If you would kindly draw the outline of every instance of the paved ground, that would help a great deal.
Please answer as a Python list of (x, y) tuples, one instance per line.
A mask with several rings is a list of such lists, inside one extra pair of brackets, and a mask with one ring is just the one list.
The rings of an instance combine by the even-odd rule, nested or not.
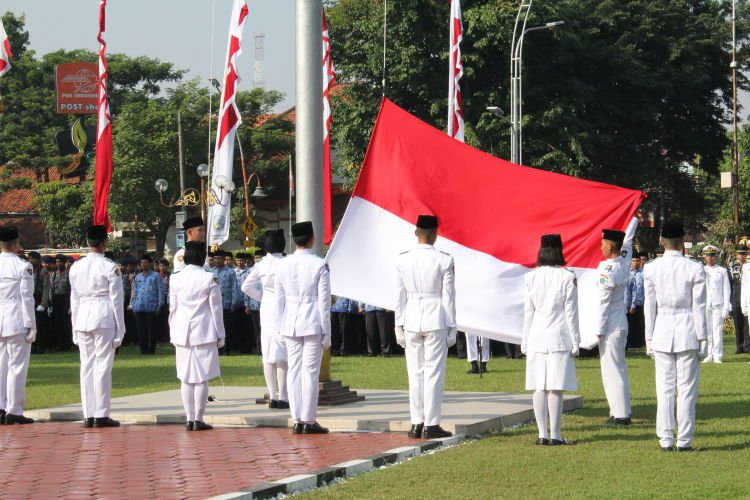
[(22, 426), (0, 426), (0, 485), (0, 497), (7, 499), (44, 498), (160, 498), (204, 498), (255, 486), (271, 480), (291, 476), (418, 442), (401, 433), (333, 433), (326, 436), (292, 435), (288, 429), (268, 428), (217, 428), (212, 431), (186, 432), (181, 425), (130, 425), (109, 429), (83, 429), (79, 423), (48, 422)]

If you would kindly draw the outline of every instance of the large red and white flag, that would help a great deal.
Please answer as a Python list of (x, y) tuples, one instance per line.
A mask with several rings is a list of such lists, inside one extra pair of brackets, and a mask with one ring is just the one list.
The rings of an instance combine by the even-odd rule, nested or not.
[(108, 68), (106, 58), (106, 43), (104, 39), (106, 28), (106, 8), (107, 0), (100, 0), (99, 7), (99, 30), (97, 38), (99, 45), (98, 109), (95, 172), (94, 204), (93, 223), (97, 225), (104, 225), (111, 231), (110, 219), (108, 212), (108, 201), (113, 171), (113, 150), (111, 117), (108, 99)]
[(210, 205), (208, 227), (208, 245), (220, 245), (229, 238), (230, 223), (231, 193), (226, 192), (216, 179), (221, 177), (231, 181), (233, 174), (234, 150), (235, 135), (238, 127), (242, 122), (240, 114), (235, 102), (236, 90), (237, 85), (240, 80), (237, 69), (237, 59), (241, 51), (241, 45), (244, 23), (248, 13), (248, 8), (245, 0), (234, 0), (230, 24), (226, 63), (221, 94), (211, 187), (218, 199), (216, 204)]
[(1, 20), (0, 21), (0, 77), (4, 76), (10, 69), (11, 65), (9, 60), (14, 59), (8, 38)]
[(457, 320), (459, 331), (520, 344), (523, 322), (523, 276), (534, 267), (542, 233), (560, 233), (563, 239), (565, 261), (579, 276), (581, 334), (595, 335), (598, 303), (596, 266), (603, 258), (600, 249), (602, 228), (626, 229), (645, 194), (640, 192), (512, 164), (454, 140), (384, 98), (358, 181), (327, 258), (331, 271), (332, 293), (391, 310), (395, 305), (395, 263), (399, 254), (416, 246), (415, 222), (419, 214), (435, 214), (440, 224), (436, 247), (452, 255), (455, 261)]
[(463, 66), (460, 46), (463, 36), (462, 17), (460, 0), (450, 0), (451, 4), (450, 29), (449, 77), (448, 120), (448, 135), (463, 142), (464, 140), (464, 127), (462, 101), (462, 97), (460, 87), (460, 80), (463, 74)]
[(332, 118), (330, 96), (331, 89), (335, 84), (335, 75), (331, 53), (331, 46), (329, 32), (325, 14), (323, 14), (322, 38), (323, 48), (323, 156), (323, 191), (324, 197), (323, 208), (324, 214), (323, 243), (328, 245), (331, 241), (333, 232), (332, 223), (332, 181), (330, 147), (330, 131)]

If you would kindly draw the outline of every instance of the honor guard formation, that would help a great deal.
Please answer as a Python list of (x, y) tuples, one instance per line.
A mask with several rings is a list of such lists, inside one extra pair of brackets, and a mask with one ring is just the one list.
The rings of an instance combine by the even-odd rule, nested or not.
[[(438, 217), (427, 214), (416, 218), (416, 247), (397, 256), (394, 312), (338, 296), (332, 305), (328, 265), (312, 251), (315, 238), (311, 221), (294, 224), (290, 229), (295, 251), (287, 256), (284, 230), (267, 231), (263, 245), (255, 254), (207, 253), (204, 222), (199, 216), (184, 221), (187, 243), (175, 255), (171, 276), (167, 260), (158, 261), (158, 271), (153, 269), (153, 257), (123, 258), (118, 265), (107, 257), (107, 227), (91, 226), (86, 233), (88, 252), (73, 264), (66, 255), (42, 256), (37, 252), (22, 253), (18, 228), (0, 227), (0, 424), (28, 424), (34, 421), (23, 415), (26, 381), (31, 351), (66, 350), (72, 341), (80, 353), (80, 386), (85, 428), (117, 427), (120, 423), (110, 418), (112, 368), (117, 348), (127, 342), (138, 344), (143, 355), (152, 355), (165, 332), (175, 351), (175, 366), (189, 432), (212, 429), (204, 421), (209, 381), (220, 375), (220, 354), (254, 352), (261, 355), (270, 408), (290, 411), (294, 434), (328, 434), (317, 421), (321, 359), (326, 348), (339, 356), (364, 351), (369, 355), (393, 355), (397, 344), (404, 349), (409, 385), (410, 437), (431, 439), (452, 435), (441, 427), (442, 405), (448, 351), (460, 337), (472, 375), (486, 373), (491, 347), (488, 338), (457, 330), (454, 258), (434, 247), (439, 233)], [(743, 242), (735, 247), (736, 260), (727, 267), (719, 264), (722, 249), (710, 244), (703, 248), (704, 265), (685, 256), (683, 226), (675, 220), (663, 223), (657, 257), (647, 263), (648, 253), (632, 251), (637, 218), (626, 231), (604, 228), (601, 235), (602, 260), (596, 271), (598, 311), (595, 321), (602, 380), (609, 408), (608, 425), (631, 425), (630, 388), (625, 354), (627, 347), (643, 347), (654, 361), (657, 398), (656, 434), (662, 451), (692, 451), (700, 363), (723, 363), (723, 324), (730, 313), (735, 325), (737, 353), (750, 352), (747, 314), (750, 310), (747, 247)], [(565, 234), (542, 234), (535, 268), (525, 275), (524, 323), (520, 351), (526, 358), (526, 390), (533, 391), (533, 408), (538, 430), (537, 445), (569, 445), (561, 430), (564, 391), (578, 391), (575, 359), (581, 350), (578, 280), (563, 258)], [(352, 333), (360, 318), (367, 334), (358, 337)], [(37, 331), (43, 332), (36, 347)]]

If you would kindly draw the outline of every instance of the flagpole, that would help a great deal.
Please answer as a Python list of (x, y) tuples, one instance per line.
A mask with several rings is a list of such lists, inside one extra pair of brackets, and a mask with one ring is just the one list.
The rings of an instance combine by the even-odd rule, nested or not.
[(292, 211), (293, 185), (293, 169), (292, 156), (290, 153), (289, 158), (289, 177), (290, 181), (289, 188), (289, 209), (288, 232), (287, 237), (288, 235), (290, 254), (292, 249), (291, 230), (293, 224)]
[(208, 146), (207, 151), (207, 164), (209, 168), (209, 179), (211, 176), (211, 169), (212, 165), (211, 158), (211, 153), (212, 149), (211, 144), (212, 116), (212, 94), (211, 87), (214, 76), (213, 72), (214, 56), (215, 26), (215, 14), (216, 0), (212, 0), (211, 28), (210, 32), (211, 36), (210, 60), (209, 76), (209, 99), (208, 134), (207, 142)]
[(383, 17), (384, 21), (383, 32), (383, 61), (382, 84), (382, 96), (385, 97), (386, 93), (386, 70), (387, 66), (386, 61), (387, 39), (387, 0), (384, 0), (384, 8)]

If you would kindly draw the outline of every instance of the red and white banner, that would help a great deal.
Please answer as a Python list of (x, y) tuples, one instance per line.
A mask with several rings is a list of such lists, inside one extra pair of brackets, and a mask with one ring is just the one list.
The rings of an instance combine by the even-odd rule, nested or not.
[(11, 65), (9, 60), (14, 59), (11, 49), (9, 41), (3, 25), (0, 18), (0, 77), (4, 76), (10, 69)]
[(106, 30), (106, 8), (107, 0), (100, 0), (99, 7), (99, 32), (97, 38), (100, 44), (99, 51), (98, 104), (95, 176), (94, 204), (93, 223), (97, 225), (105, 225), (111, 231), (110, 219), (108, 212), (108, 201), (113, 171), (113, 151), (111, 117), (108, 101), (108, 70), (106, 58), (106, 44), (104, 37)]
[(463, 73), (463, 67), (460, 46), (463, 37), (462, 18), (460, 0), (451, 0), (450, 32), (449, 75), (448, 122), (448, 135), (460, 141), (464, 142), (464, 127), (462, 101), (462, 97), (459, 83)]
[(395, 303), (395, 263), (399, 254), (416, 246), (414, 224), (419, 214), (437, 214), (440, 226), (437, 247), (455, 258), (457, 320), (460, 331), (519, 344), (523, 325), (524, 275), (534, 267), (542, 233), (558, 233), (562, 235), (566, 264), (579, 275), (581, 334), (595, 335), (598, 313), (596, 267), (603, 258), (600, 249), (602, 228), (626, 229), (644, 196), (641, 192), (512, 164), (454, 140), (384, 98), (361, 172), (350, 203), (327, 256), (333, 294), (393, 310)]
[(230, 181), (233, 176), (234, 148), (236, 130), (242, 122), (240, 114), (235, 102), (236, 90), (237, 85), (240, 80), (237, 69), (237, 59), (241, 51), (241, 45), (244, 23), (248, 14), (248, 9), (245, 0), (235, 0), (230, 21), (229, 37), (225, 70), (221, 94), (211, 187), (217, 198), (214, 204), (210, 206), (208, 219), (208, 245), (220, 245), (228, 239), (230, 226), (231, 193), (225, 192), (216, 180), (221, 176)]
[(335, 84), (335, 75), (331, 53), (331, 46), (329, 32), (325, 14), (323, 14), (322, 36), (323, 52), (323, 114), (323, 196), (324, 200), (323, 205), (323, 216), (324, 220), (323, 237), (323, 244), (330, 244), (333, 232), (332, 223), (332, 182), (330, 148), (330, 131), (332, 118), (330, 96), (330, 90)]

